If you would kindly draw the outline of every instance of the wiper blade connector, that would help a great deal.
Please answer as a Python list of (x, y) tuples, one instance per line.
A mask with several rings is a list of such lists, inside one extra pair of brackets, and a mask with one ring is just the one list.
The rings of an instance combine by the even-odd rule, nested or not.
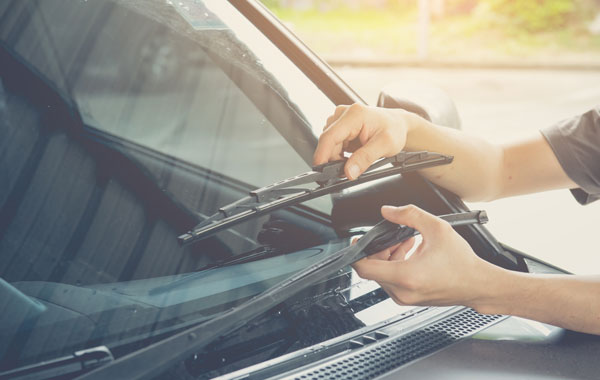
[[(184, 245), (190, 244), (231, 226), (257, 216), (262, 215), (280, 208), (296, 204), (363, 183), (390, 176), (420, 169), (449, 163), (453, 160), (452, 156), (431, 152), (422, 151), (418, 152), (401, 152), (394, 156), (378, 160), (373, 164), (360, 176), (354, 180), (347, 179), (344, 174), (345, 159), (331, 162), (316, 166), (310, 171), (301, 174), (249, 192), (248, 196), (223, 207), (216, 213), (200, 223), (190, 231), (178, 237), (178, 241)], [(392, 167), (383, 167), (390, 164)]]

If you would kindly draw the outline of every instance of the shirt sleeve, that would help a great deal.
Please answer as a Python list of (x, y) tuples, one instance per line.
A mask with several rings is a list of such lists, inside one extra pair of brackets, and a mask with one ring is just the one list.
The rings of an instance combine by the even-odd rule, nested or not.
[(546, 138), (564, 171), (580, 188), (570, 190), (578, 202), (582, 204), (587, 204), (596, 200), (600, 199), (600, 107), (597, 107), (581, 115), (560, 122), (553, 126), (541, 130), (542, 135)]

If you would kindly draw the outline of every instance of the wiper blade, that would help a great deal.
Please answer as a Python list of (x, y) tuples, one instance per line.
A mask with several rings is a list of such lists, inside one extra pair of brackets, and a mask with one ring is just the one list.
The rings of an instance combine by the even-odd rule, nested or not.
[[(179, 236), (178, 240), (181, 244), (186, 245), (198, 241), (224, 229), (247, 220), (287, 206), (293, 205), (363, 183), (398, 174), (452, 162), (454, 157), (438, 153), (422, 151), (420, 152), (402, 152), (392, 157), (380, 159), (373, 164), (360, 176), (356, 179), (351, 181), (344, 176), (344, 167), (346, 160), (334, 161), (313, 167), (312, 170), (258, 189), (251, 191), (248, 196), (219, 209), (219, 211), (202, 222), (186, 233)], [(312, 183), (314, 187), (303, 187)], [(389, 164), (393, 165), (388, 168), (384, 166)]]
[[(80, 379), (97, 379), (118, 378), (137, 379), (160, 375), (160, 373), (174, 363), (202, 350), (209, 344), (243, 326), (249, 321), (304, 289), (327, 278), (342, 268), (362, 258), (405, 240), (419, 233), (414, 229), (382, 220), (364, 235), (357, 242), (320, 260), (244, 303), (229, 310), (208, 321), (123, 357), (106, 366), (84, 375)], [(456, 226), (487, 222), (487, 214), (482, 210), (440, 216), (452, 225)]]
[[(277, 256), (281, 254), (278, 250), (268, 246), (262, 246), (258, 248), (239, 255), (235, 256), (209, 264), (195, 270), (196, 273), (202, 273), (206, 274), (210, 271), (228, 266), (232, 266), (265, 259)], [(197, 280), (197, 275), (188, 275), (172, 282), (150, 289), (148, 293), (151, 295), (164, 293), (182, 285), (189, 281)]]

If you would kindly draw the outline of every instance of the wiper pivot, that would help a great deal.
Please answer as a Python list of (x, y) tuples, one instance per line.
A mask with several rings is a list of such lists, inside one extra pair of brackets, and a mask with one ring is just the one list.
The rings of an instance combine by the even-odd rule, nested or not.
[[(197, 225), (190, 231), (178, 237), (180, 243), (186, 245), (202, 239), (223, 229), (242, 222), (246, 220), (280, 208), (296, 204), (352, 186), (382, 178), (414, 170), (451, 163), (454, 157), (432, 152), (421, 151), (419, 152), (401, 152), (394, 156), (378, 160), (367, 169), (363, 174), (353, 181), (346, 178), (344, 174), (344, 166), (347, 159), (334, 161), (313, 167), (312, 170), (249, 192), (248, 196), (221, 208), (218, 212)], [(391, 163), (391, 167), (383, 167)]]

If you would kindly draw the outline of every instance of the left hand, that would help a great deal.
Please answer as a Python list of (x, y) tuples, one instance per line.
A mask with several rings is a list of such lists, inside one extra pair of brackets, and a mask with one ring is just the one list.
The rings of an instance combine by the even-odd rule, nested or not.
[(428, 122), (416, 115), (401, 109), (389, 109), (355, 104), (350, 106), (341, 105), (337, 107), (335, 113), (328, 118), (314, 154), (314, 164), (318, 165), (334, 160), (338, 160), (344, 157), (344, 152), (353, 152), (343, 168), (348, 179), (355, 179), (379, 158), (392, 156), (398, 153), (405, 147), (408, 132), (418, 126)]
[(464, 239), (445, 221), (414, 206), (410, 205), (402, 207), (383, 206), (382, 211), (383, 217), (392, 222), (417, 229), (423, 237), (423, 241), (411, 256), (406, 260), (406, 254), (414, 245), (414, 238), (358, 261), (353, 265), (360, 277), (377, 281), (396, 303), (404, 305), (458, 305), (475, 306), (480, 295), (479, 290), (485, 287), (486, 275), (492, 265), (479, 258)]

